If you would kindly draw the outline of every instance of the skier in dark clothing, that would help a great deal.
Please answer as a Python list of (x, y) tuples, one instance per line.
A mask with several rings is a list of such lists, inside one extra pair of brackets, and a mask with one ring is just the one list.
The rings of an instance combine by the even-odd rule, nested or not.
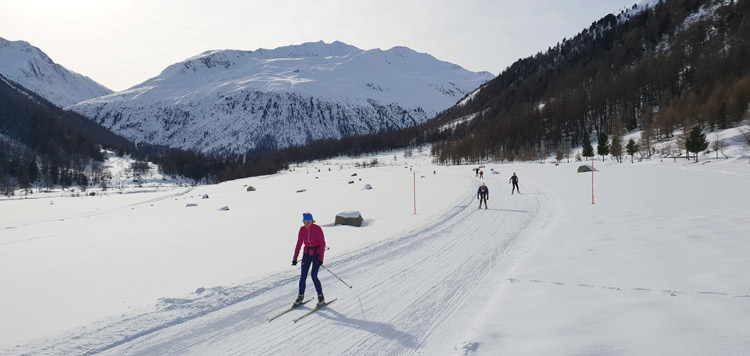
[(311, 277), (318, 296), (318, 306), (325, 304), (325, 299), (322, 291), (322, 287), (317, 275), (320, 267), (323, 265), (324, 254), (326, 245), (324, 235), (321, 227), (315, 224), (311, 213), (303, 213), (303, 225), (300, 229), (298, 235), (298, 240), (295, 249), (292, 265), (297, 265), (298, 262), (297, 257), (303, 244), (305, 245), (302, 261), (299, 285), (299, 294), (293, 305), (296, 306), (303, 303), (306, 284), (307, 275), (311, 265), (312, 265)]
[(520, 190), (518, 184), (518, 176), (517, 178), (515, 171), (509, 181), (510, 184), (511, 182), (513, 187), (512, 191), (512, 195), (515, 191), (518, 191), (520, 194)]
[(477, 199), (480, 200), (479, 207), (481, 210), (482, 202), (484, 202), (485, 208), (486, 210), (487, 208), (487, 201), (489, 197), (489, 191), (485, 184), (483, 183), (479, 188), (477, 194)]

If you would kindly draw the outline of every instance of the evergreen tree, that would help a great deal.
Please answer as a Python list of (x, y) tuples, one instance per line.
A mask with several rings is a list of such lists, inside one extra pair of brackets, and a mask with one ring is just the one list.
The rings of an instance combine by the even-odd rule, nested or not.
[(706, 140), (706, 136), (702, 133), (702, 129), (698, 126), (695, 126), (691, 131), (687, 139), (685, 144), (687, 151), (695, 153), (695, 161), (698, 162), (698, 153), (699, 153), (707, 149), (709, 145), (709, 141)]
[(626, 151), (628, 155), (631, 155), (631, 163), (633, 163), (633, 158), (635, 153), (639, 151), (640, 148), (638, 144), (632, 139), (631, 138), (626, 146)]
[(590, 133), (586, 132), (584, 134), (582, 145), (582, 156), (586, 157), (587, 158), (592, 158), (594, 155), (594, 150), (592, 145), (591, 144), (589, 134)]
[(608, 140), (608, 136), (603, 133), (599, 135), (597, 149), (597, 153), (601, 156), (603, 161), (604, 161), (604, 156), (605, 156), (610, 153), (610, 145)]

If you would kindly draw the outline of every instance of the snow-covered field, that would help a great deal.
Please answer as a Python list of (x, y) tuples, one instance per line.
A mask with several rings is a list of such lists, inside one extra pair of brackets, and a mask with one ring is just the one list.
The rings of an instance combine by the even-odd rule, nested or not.
[[(278, 174), (198, 187), (163, 186), (134, 193), (79, 197), (58, 194), (0, 200), (0, 355), (288, 355), (304, 353), (322, 355), (740, 355), (750, 351), (750, 232), (750, 166), (742, 148), (727, 148), (730, 160), (702, 154), (700, 162), (657, 158), (633, 164), (597, 161), (592, 205), (592, 174), (575, 172), (581, 162), (561, 163), (486, 164), (484, 180), (474, 177), (473, 166), (435, 166), (424, 152), (405, 159), (401, 152), (378, 155), (379, 167), (363, 168), (355, 166), (375, 157), (343, 158), (306, 164)], [(302, 213), (311, 212), (324, 230), (329, 247), (324, 264), (354, 288), (349, 288), (323, 269), (319, 272), (327, 299), (338, 301), (295, 324), (291, 321), (310, 309), (305, 306), (269, 323), (268, 318), (289, 306), (296, 296), (299, 268), (290, 265)], [(336, 213), (359, 210), (366, 221), (360, 228), (333, 225)], [(489, 209), (477, 210), (476, 190), (483, 181), (490, 189)], [(508, 180), (513, 171), (519, 175), (521, 194), (512, 194)], [(314, 290), (308, 280), (308, 296)]]

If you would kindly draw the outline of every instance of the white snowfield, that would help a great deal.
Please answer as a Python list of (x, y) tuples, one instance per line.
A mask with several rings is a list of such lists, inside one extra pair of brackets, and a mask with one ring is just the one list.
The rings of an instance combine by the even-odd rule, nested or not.
[[(595, 162), (594, 201), (592, 205), (592, 173), (575, 173), (584, 162), (554, 164), (486, 164), (484, 180), (474, 177), (473, 166), (436, 166), (422, 153), (408, 160), (397, 152), (378, 156), (381, 167), (358, 169), (353, 164), (373, 157), (310, 163), (279, 174), (198, 187), (82, 198), (39, 196), (0, 200), (0, 355), (672, 355), (743, 355), (750, 351), (750, 236), (746, 225), (750, 214), (750, 167), (742, 151), (733, 151), (729, 160), (702, 155), (699, 163), (661, 158), (635, 163)], [(354, 288), (350, 289), (322, 267), (320, 275), (326, 297), (337, 301), (294, 324), (293, 320), (310, 310), (312, 302), (269, 323), (268, 319), (291, 305), (297, 293), (299, 266), (290, 266), (303, 211), (311, 213), (324, 230), (329, 247), (324, 265)], [(367, 222), (362, 227), (332, 226), (336, 212), (359, 210)], [(489, 209), (478, 209), (477, 188), (483, 182), (490, 188)], [(508, 179), (513, 171), (519, 175), (521, 194), (512, 194)], [(314, 297), (314, 288), (308, 278), (306, 297)], [(355, 171), (358, 184), (347, 184)], [(416, 179), (416, 216), (413, 185)], [(246, 192), (247, 184), (258, 190)]]

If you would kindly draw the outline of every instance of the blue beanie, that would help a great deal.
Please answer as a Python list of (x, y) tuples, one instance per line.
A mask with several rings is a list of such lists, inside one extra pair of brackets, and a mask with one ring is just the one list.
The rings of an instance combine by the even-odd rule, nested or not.
[(312, 221), (313, 219), (313, 218), (312, 214), (308, 213), (303, 213), (303, 221), (309, 220)]

